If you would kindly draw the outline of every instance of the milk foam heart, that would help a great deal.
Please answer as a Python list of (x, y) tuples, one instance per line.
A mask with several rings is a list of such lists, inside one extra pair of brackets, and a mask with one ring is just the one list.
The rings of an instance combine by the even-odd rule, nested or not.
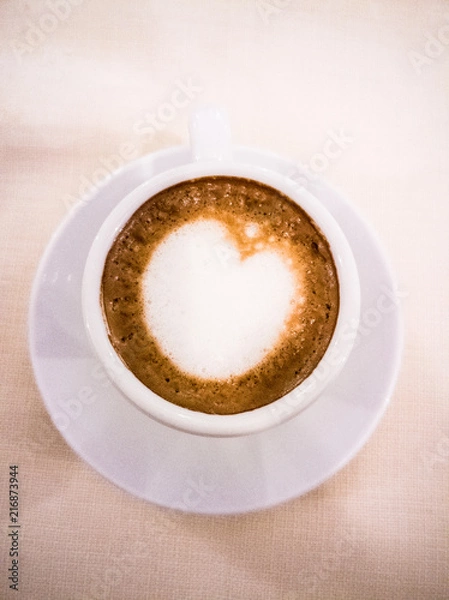
[[(145, 271), (143, 282), (144, 308), (147, 325), (163, 351), (180, 369), (193, 376), (206, 379), (222, 379), (243, 374), (256, 365), (274, 348), (282, 333), (293, 306), (298, 282), (281, 253), (271, 249), (263, 249), (242, 260), (237, 246), (224, 224), (212, 219), (200, 219), (181, 226), (166, 236), (155, 250)], [(256, 226), (249, 225), (246, 230), (247, 237), (254, 237), (257, 233)]]

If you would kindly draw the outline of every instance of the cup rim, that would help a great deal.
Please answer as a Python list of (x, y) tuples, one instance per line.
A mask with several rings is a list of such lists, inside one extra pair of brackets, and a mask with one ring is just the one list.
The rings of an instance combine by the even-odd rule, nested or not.
[[(360, 313), (360, 284), (355, 260), (348, 242), (338, 223), (317, 198), (302, 186), (285, 176), (267, 168), (224, 160), (191, 163), (165, 171), (140, 185), (123, 198), (106, 218), (95, 236), (86, 261), (82, 284), (82, 309), (85, 328), (96, 353), (109, 376), (114, 383), (131, 402), (147, 415), (164, 424), (186, 432), (201, 435), (224, 437), (247, 435), (267, 429), (293, 417), (303, 410), (317, 397), (342, 369), (352, 349)], [(214, 175), (233, 176), (258, 181), (274, 188), (286, 195), (302, 207), (314, 221), (328, 240), (337, 270), (339, 281), (339, 313), (332, 338), (322, 358), (311, 374), (288, 394), (264, 406), (245, 412), (229, 415), (211, 415), (178, 406), (160, 397), (141, 382), (124, 364), (109, 340), (107, 326), (100, 303), (101, 282), (106, 256), (116, 236), (132, 215), (144, 202), (159, 192), (184, 181)], [(324, 364), (328, 372), (317, 377), (319, 367)]]

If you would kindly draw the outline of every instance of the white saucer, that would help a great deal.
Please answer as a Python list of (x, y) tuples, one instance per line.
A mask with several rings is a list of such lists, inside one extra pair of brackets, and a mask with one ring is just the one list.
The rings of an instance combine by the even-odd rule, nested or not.
[[(359, 268), (362, 291), (362, 314), (360, 341), (341, 374), (328, 391), (296, 418), (266, 432), (240, 438), (202, 438), (170, 429), (142, 415), (107, 379), (91, 349), (84, 331), (80, 299), (82, 273), (89, 247), (106, 214), (132, 189), (155, 174), (189, 161), (189, 149), (176, 148), (143, 157), (121, 170), (71, 212), (55, 234), (43, 257), (34, 283), (30, 311), (30, 352), (37, 382), (50, 416), (70, 446), (89, 464), (108, 479), (133, 494), (162, 506), (203, 514), (231, 514), (266, 508), (299, 496), (316, 487), (338, 471), (360, 450), (375, 428), (389, 401), (399, 369), (402, 341), (400, 311), (394, 299), (395, 284), (386, 260), (372, 233), (344, 199), (322, 182), (311, 182), (310, 189), (338, 220), (351, 245)], [(292, 163), (270, 154), (238, 147), (234, 154), (238, 161), (268, 167), (287, 174), (295, 167)]]

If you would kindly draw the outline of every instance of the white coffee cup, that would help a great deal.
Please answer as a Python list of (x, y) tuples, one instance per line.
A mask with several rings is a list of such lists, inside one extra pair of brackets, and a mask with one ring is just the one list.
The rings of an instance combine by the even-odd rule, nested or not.
[[(150, 179), (128, 194), (107, 217), (94, 239), (86, 262), (82, 286), (82, 303), (85, 326), (96, 353), (112, 381), (132, 403), (147, 415), (168, 426), (193, 434), (224, 437), (245, 435), (265, 430), (297, 415), (319, 396), (342, 369), (352, 349), (360, 311), (360, 289), (358, 273), (351, 249), (337, 222), (312, 194), (287, 177), (268, 169), (233, 161), (230, 131), (226, 116), (218, 108), (209, 107), (196, 110), (190, 121), (191, 163), (174, 168)], [(115, 237), (140, 205), (159, 192), (179, 182), (210, 175), (223, 175), (241, 177), (259, 181), (278, 190), (299, 204), (314, 220), (328, 240), (337, 269), (339, 281), (340, 303), (338, 318), (332, 339), (321, 361), (311, 375), (287, 395), (265, 406), (241, 413), (229, 415), (212, 415), (180, 407), (160, 397), (144, 385), (124, 364), (111, 344), (101, 304), (101, 281), (106, 258)]]

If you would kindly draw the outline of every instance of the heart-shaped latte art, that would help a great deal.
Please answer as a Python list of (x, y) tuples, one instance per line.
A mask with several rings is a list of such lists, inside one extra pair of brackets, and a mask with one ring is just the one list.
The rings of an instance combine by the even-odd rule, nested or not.
[[(206, 379), (221, 379), (241, 375), (257, 365), (277, 345), (293, 306), (296, 287), (295, 277), (282, 254), (272, 249), (263, 249), (242, 260), (237, 246), (224, 224), (212, 219), (202, 219), (181, 226), (164, 238), (153, 254), (145, 272), (143, 286), (146, 319), (149, 329), (163, 352), (183, 371), (193, 376)], [(246, 234), (252, 238), (256, 231), (249, 226)]]

